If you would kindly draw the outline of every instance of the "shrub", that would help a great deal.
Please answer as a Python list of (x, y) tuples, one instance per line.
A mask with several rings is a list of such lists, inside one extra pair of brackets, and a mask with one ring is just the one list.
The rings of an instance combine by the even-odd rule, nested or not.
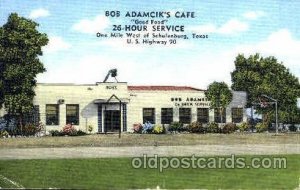
[(241, 124), (236, 127), (241, 131), (239, 132), (243, 132), (249, 129), (250, 127), (248, 123), (244, 122), (241, 123)]
[(76, 136), (74, 135), (78, 136), (82, 136), (87, 135), (87, 133), (81, 130), (78, 130), (76, 134), (73, 135)]
[(293, 124), (289, 126), (289, 131), (296, 132), (297, 131), (297, 127)]
[(4, 137), (8, 137), (9, 133), (5, 130), (1, 130), (3, 131), (0, 131), (0, 138)]
[(210, 122), (208, 125), (207, 130), (207, 132), (212, 133), (218, 133), (219, 132), (219, 128), (217, 123), (213, 122)]
[(45, 125), (41, 122), (40, 121), (36, 127), (36, 132), (40, 132), (43, 131), (45, 126), (43, 126)]
[(178, 130), (183, 129), (183, 124), (179, 122), (175, 121), (177, 122), (172, 122), (169, 126), (169, 131), (173, 132), (180, 131)]
[(147, 123), (143, 124), (142, 129), (142, 133), (151, 133), (153, 130), (154, 125), (149, 122), (145, 122)]
[(4, 118), (0, 118), (0, 137), (5, 137), (9, 135), (7, 131), (6, 132), (7, 128), (7, 122)]
[(10, 120), (6, 114), (6, 116), (7, 118), (2, 117), (1, 119), (0, 117), (0, 131), (6, 130), (10, 135), (20, 134), (20, 132), (18, 128), (17, 127), (17, 120), (14, 118), (10, 118)]
[(93, 130), (93, 126), (92, 125), (88, 125), (88, 131), (90, 134)]
[(236, 128), (236, 124), (234, 123), (226, 123), (222, 130), (223, 133), (230, 133), (234, 132)]
[(61, 132), (57, 130), (50, 130), (49, 132), (51, 136), (62, 136), (63, 135), (62, 132)]
[(133, 129), (134, 133), (142, 133), (143, 127), (140, 123), (136, 123), (134, 124), (133, 125)]
[(257, 132), (262, 132), (267, 131), (268, 126), (264, 123), (257, 123), (255, 127)]
[(153, 133), (157, 134), (161, 134), (165, 131), (164, 130), (163, 126), (156, 124), (153, 129)]
[(73, 136), (77, 134), (77, 130), (75, 128), (72, 124), (69, 124), (65, 125), (65, 126), (62, 131), (62, 132), (64, 135), (68, 135)]
[(14, 136), (18, 135), (22, 135), (21, 130), (18, 128), (16, 128), (12, 130), (8, 130), (6, 131), (10, 134), (8, 135)]
[(204, 133), (205, 131), (204, 127), (201, 125), (203, 124), (197, 121), (196, 122), (192, 122), (192, 123), (187, 126), (189, 127), (187, 127), (189, 132), (194, 133)]
[(35, 134), (44, 130), (44, 126), (42, 122), (40, 122), (37, 124), (30, 123), (26, 123), (22, 128), (16, 124), (18, 123), (16, 119), (12, 116), (5, 115), (4, 117), (0, 118), (0, 131), (2, 131), (4, 130), (10, 134), (8, 135), (23, 135), (28, 136), (35, 135)]
[(186, 125), (182, 124), (178, 129), (178, 132), (183, 132), (188, 131), (188, 125)]
[(56, 130), (50, 130), (49, 132), (51, 136), (66, 136), (64, 135), (73, 136), (82, 136), (87, 134), (87, 133), (81, 130), (76, 130), (73, 125), (69, 124), (68, 124), (63, 128), (64, 129), (60, 131)]
[(23, 127), (22, 132), (25, 136), (28, 136), (35, 135), (38, 129), (35, 125), (31, 123), (28, 123)]
[(0, 118), (0, 131), (7, 129), (6, 128), (7, 122), (4, 118)]

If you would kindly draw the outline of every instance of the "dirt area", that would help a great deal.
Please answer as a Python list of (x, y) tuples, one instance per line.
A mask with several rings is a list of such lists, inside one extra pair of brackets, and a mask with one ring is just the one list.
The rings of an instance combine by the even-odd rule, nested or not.
[(99, 134), (82, 136), (70, 137), (32, 137), (10, 138), (0, 138), (0, 149), (7, 148), (32, 148), (63, 147), (117, 147), (146, 146), (174, 146), (197, 145), (237, 145), (260, 144), (264, 145), (285, 144), (300, 144), (300, 133), (284, 133), (277, 135), (273, 133), (237, 133), (233, 134), (169, 134), (165, 135), (147, 134), (122, 134), (120, 139), (118, 134)]
[(103, 158), (107, 157), (111, 158), (116, 157), (141, 157), (145, 154), (148, 156), (152, 156), (156, 155), (161, 156), (193, 156), (191, 155), (200, 156), (204, 156), (229, 155), (233, 154), (238, 155), (261, 155), (292, 154), (300, 154), (300, 144), (279, 144), (271, 145), (251, 144), (245, 145), (204, 145), (170, 146), (149, 146), (127, 147), (92, 147), (48, 148), (22, 148), (0, 149), (0, 159), (47, 159), (70, 158)]

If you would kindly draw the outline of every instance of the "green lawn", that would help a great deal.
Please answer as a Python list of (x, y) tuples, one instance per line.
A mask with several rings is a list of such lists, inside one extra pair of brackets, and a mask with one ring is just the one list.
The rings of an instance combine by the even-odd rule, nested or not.
[[(172, 189), (185, 188), (224, 189), (294, 189), (299, 186), (300, 168), (300, 155), (284, 155), (287, 159), (287, 169), (188, 169), (166, 169), (162, 174), (156, 169), (135, 169), (131, 167), (131, 158), (114, 158), (92, 159), (68, 159), (46, 160), (0, 160), (0, 174), (5, 177), (20, 184), (25, 187), (30, 188), (44, 187), (91, 189), (117, 189), (140, 188), (154, 188), (158, 185), (162, 188)], [(0, 183), (0, 187), (16, 187), (1, 178)], [(251, 156), (247, 156), (248, 161)]]

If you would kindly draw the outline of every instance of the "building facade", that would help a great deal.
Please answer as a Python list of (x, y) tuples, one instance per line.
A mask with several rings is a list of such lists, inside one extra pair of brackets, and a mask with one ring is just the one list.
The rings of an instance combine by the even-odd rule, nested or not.
[[(209, 102), (205, 96), (204, 90), (183, 86), (129, 86), (124, 82), (114, 83), (110, 82), (87, 85), (63, 84), (38, 84), (35, 90), (36, 94), (34, 101), (35, 109), (40, 121), (45, 124), (47, 131), (52, 130), (61, 130), (67, 123), (71, 123), (78, 129), (87, 131), (88, 126), (93, 126), (93, 133), (113, 132), (124, 131), (132, 131), (132, 127), (134, 123), (145, 123), (146, 121), (157, 124), (163, 124), (167, 125), (174, 121), (178, 121), (187, 124), (196, 121), (203, 123), (214, 122), (221, 123), (221, 116), (218, 110), (209, 109)], [(244, 107), (246, 103), (246, 93), (233, 91), (233, 99), (222, 118), (223, 123), (228, 122), (240, 123), (247, 120)]]

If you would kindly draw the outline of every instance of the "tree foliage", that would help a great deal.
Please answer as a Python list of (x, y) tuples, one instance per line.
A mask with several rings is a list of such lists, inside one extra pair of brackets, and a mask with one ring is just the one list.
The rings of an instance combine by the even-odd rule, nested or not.
[(15, 12), (9, 15), (7, 22), (0, 29), (0, 93), (0, 106), (4, 106), (8, 114), (18, 115), (20, 119), (20, 124), (22, 125), (22, 115), (32, 110), (33, 100), (35, 95), (34, 88), (36, 85), (36, 79), (37, 74), (44, 72), (45, 68), (38, 58), (42, 55), (42, 46), (45, 46), (49, 42), (46, 34), (41, 33), (37, 30), (38, 24), (31, 20), (19, 16)]
[[(248, 95), (247, 103), (247, 107), (251, 107), (253, 102), (258, 102), (258, 97), (264, 94), (277, 100), (278, 100), (278, 104), (279, 114), (281, 121), (288, 121), (295, 120), (298, 113), (299, 116), (299, 111), (296, 106), (297, 97), (300, 97), (300, 88), (299, 79), (290, 73), (290, 72), (283, 64), (278, 62), (276, 58), (272, 56), (264, 58), (259, 55), (260, 54), (250, 55), (247, 59), (243, 54), (239, 54), (236, 58), (235, 63), (235, 70), (231, 73), (232, 83), (232, 90), (246, 91)], [(270, 106), (267, 108), (256, 107), (259, 113), (267, 113), (270, 115), (274, 115), (274, 106)]]
[[(217, 82), (215, 81), (209, 85), (207, 90), (205, 93), (206, 96), (210, 102), (210, 107), (216, 109), (216, 108), (220, 108), (220, 114), (221, 116), (224, 111), (224, 110), (229, 104), (232, 100), (232, 93), (229, 88), (227, 84), (224, 82)], [(221, 119), (222, 121), (222, 116)]]
[(227, 84), (224, 82), (214, 82), (209, 85), (207, 90), (205, 93), (206, 96), (210, 102), (211, 108), (219, 108), (221, 107), (226, 108), (229, 103), (231, 102), (232, 98), (232, 93), (229, 88)]

